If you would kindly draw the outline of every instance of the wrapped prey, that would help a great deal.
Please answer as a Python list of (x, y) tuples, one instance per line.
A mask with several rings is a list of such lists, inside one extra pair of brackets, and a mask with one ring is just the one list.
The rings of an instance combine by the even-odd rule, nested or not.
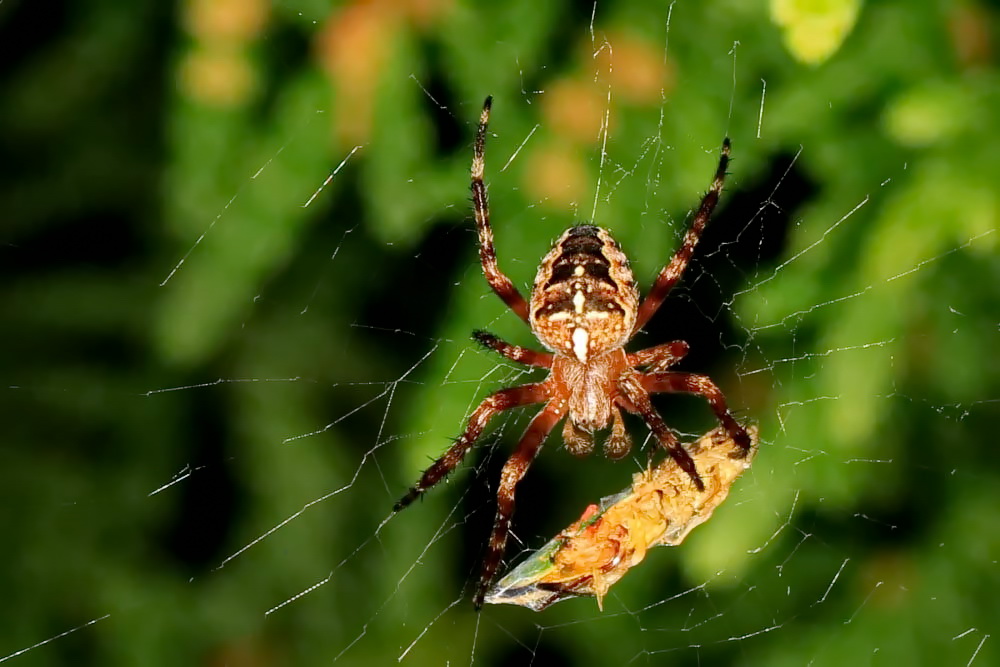
[(515, 604), (539, 611), (556, 602), (573, 596), (594, 596), (600, 609), (607, 591), (632, 568), (642, 562), (648, 549), (657, 546), (675, 546), (680, 544), (694, 527), (708, 520), (714, 511), (726, 498), (733, 483), (749, 467), (758, 450), (758, 428), (749, 426), (751, 446), (747, 454), (720, 426), (686, 447), (706, 487), (700, 492), (671, 456), (655, 467), (635, 474), (630, 488), (601, 500), (600, 505), (590, 505), (579, 519), (540, 549), (531, 554), (488, 591), (485, 602), (491, 604)]

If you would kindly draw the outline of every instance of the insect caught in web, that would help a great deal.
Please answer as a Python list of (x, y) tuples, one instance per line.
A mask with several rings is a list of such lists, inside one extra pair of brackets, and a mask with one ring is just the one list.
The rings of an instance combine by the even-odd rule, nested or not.
[(528, 301), (498, 267), (484, 179), (485, 143), (492, 98), (487, 97), (480, 117), (471, 170), (471, 187), (483, 272), (492, 289), (526, 324), (548, 352), (540, 352), (512, 344), (484, 331), (475, 331), (474, 336), (482, 345), (513, 361), (551, 371), (542, 382), (506, 388), (487, 396), (473, 413), (463, 434), (423, 474), (416, 484), (395, 506), (394, 512), (404, 509), (458, 466), (494, 416), (512, 408), (539, 403), (545, 406), (534, 416), (514, 452), (503, 467), (497, 495), (497, 512), (473, 601), (479, 609), (502, 560), (514, 510), (515, 488), (537, 455), (547, 435), (564, 416), (563, 439), (567, 450), (580, 457), (594, 450), (594, 432), (612, 426), (603, 448), (608, 458), (620, 459), (632, 449), (621, 411), (638, 414), (700, 492), (705, 487), (693, 460), (651, 404), (651, 393), (678, 392), (702, 395), (744, 456), (752, 447), (747, 431), (732, 417), (722, 393), (708, 376), (667, 370), (683, 358), (690, 347), (683, 341), (673, 341), (628, 354), (623, 348), (652, 317), (682, 274), (720, 196), (729, 159), (730, 141), (725, 139), (715, 177), (674, 257), (661, 271), (642, 303), (626, 256), (607, 230), (591, 225), (575, 225), (562, 234), (540, 264)]
[(751, 425), (746, 428), (750, 439), (750, 452), (744, 451), (720, 425), (685, 447), (695, 461), (705, 485), (704, 492), (691, 489), (690, 479), (670, 457), (655, 466), (633, 475), (632, 485), (618, 494), (601, 499), (600, 504), (590, 504), (581, 517), (538, 550), (532, 553), (488, 591), (485, 602), (489, 604), (515, 604), (539, 611), (561, 600), (579, 596), (593, 596), (603, 611), (603, 600), (612, 586), (643, 561), (650, 548), (680, 545), (694, 528), (710, 519), (714, 511), (724, 502), (737, 478), (749, 468), (758, 448), (758, 427)]

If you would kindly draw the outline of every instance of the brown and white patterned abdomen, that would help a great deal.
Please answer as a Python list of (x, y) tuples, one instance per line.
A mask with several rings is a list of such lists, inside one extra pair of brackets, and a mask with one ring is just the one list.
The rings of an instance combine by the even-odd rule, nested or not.
[(583, 363), (609, 350), (624, 345), (632, 333), (638, 301), (638, 292), (627, 258), (607, 230), (591, 225), (580, 225), (568, 229), (556, 242), (541, 264), (534, 283), (529, 306), (531, 326), (536, 336), (550, 350), (571, 356)]

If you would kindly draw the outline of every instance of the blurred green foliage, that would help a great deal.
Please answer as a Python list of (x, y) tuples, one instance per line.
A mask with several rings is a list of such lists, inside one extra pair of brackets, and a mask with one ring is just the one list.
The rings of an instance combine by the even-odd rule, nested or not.
[[(0, 557), (0, 659), (79, 627), (11, 659), (11, 664), (384, 664), (526, 663), (780, 664), (940, 664), (995, 664), (996, 613), (1000, 470), (992, 454), (1000, 398), (997, 138), (990, 125), (999, 106), (996, 7), (978, 2), (764, 2), (434, 3), (201, 2), (62, 6), (0, 2), (0, 113), (4, 374), (0, 523), (9, 546)], [(761, 456), (728, 502), (680, 548), (657, 552), (612, 591), (601, 616), (592, 601), (565, 602), (537, 616), (521, 609), (488, 609), (478, 618), (461, 594), (477, 574), (496, 472), (526, 421), (523, 414), (504, 419), (462, 472), (382, 528), (391, 506), (487, 392), (530, 376), (474, 347), (467, 335), (479, 327), (531, 346), (531, 333), (490, 294), (478, 267), (467, 193), (472, 131), (485, 94), (495, 95), (486, 169), (501, 267), (525, 287), (552, 239), (575, 220), (591, 220), (614, 231), (644, 286), (671, 255), (712, 173), (722, 136), (732, 136), (735, 158), (721, 208), (684, 282), (636, 345), (683, 337), (694, 347), (683, 368), (713, 374), (742, 416), (761, 424)], [(569, 460), (554, 438), (519, 490), (518, 534), (535, 548), (601, 496), (623, 488), (637, 464)], [(692, 435), (713, 425), (704, 405), (678, 397), (659, 403), (670, 423)]]

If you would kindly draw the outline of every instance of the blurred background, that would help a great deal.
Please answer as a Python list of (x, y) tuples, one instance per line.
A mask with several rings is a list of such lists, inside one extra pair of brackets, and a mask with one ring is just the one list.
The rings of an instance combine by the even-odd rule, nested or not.
[[(0, 5), (0, 300), (3, 381), (0, 394), (0, 661), (13, 665), (612, 664), (998, 664), (1000, 469), (995, 452), (1000, 402), (997, 154), (999, 6), (992, 2), (731, 1), (459, 3), (452, 0), (97, 2), (3, 1)], [(531, 333), (489, 291), (479, 268), (467, 189), (472, 136), (485, 95), (495, 96), (486, 169), (500, 265), (525, 290), (553, 238), (575, 221), (590, 220), (613, 231), (645, 288), (672, 254), (711, 178), (723, 136), (732, 136), (734, 157), (722, 202), (683, 282), (631, 349), (680, 338), (693, 346), (680, 369), (711, 374), (741, 418), (761, 424), (761, 455), (713, 518), (676, 549), (658, 549), (611, 591), (602, 614), (590, 599), (563, 602), (539, 614), (515, 607), (472, 610), (469, 599), (493, 516), (496, 476), (532, 411), (504, 417), (448, 482), (390, 521), (391, 505), (461, 430), (466, 416), (489, 391), (539, 377), (475, 347), (468, 334), (479, 327), (531, 346)], [(647, 464), (645, 450), (622, 462), (572, 459), (555, 435), (520, 487), (509, 562), (545, 541)], [(715, 426), (702, 401), (673, 395), (656, 403), (687, 440)], [(638, 445), (646, 430), (630, 422)]]

